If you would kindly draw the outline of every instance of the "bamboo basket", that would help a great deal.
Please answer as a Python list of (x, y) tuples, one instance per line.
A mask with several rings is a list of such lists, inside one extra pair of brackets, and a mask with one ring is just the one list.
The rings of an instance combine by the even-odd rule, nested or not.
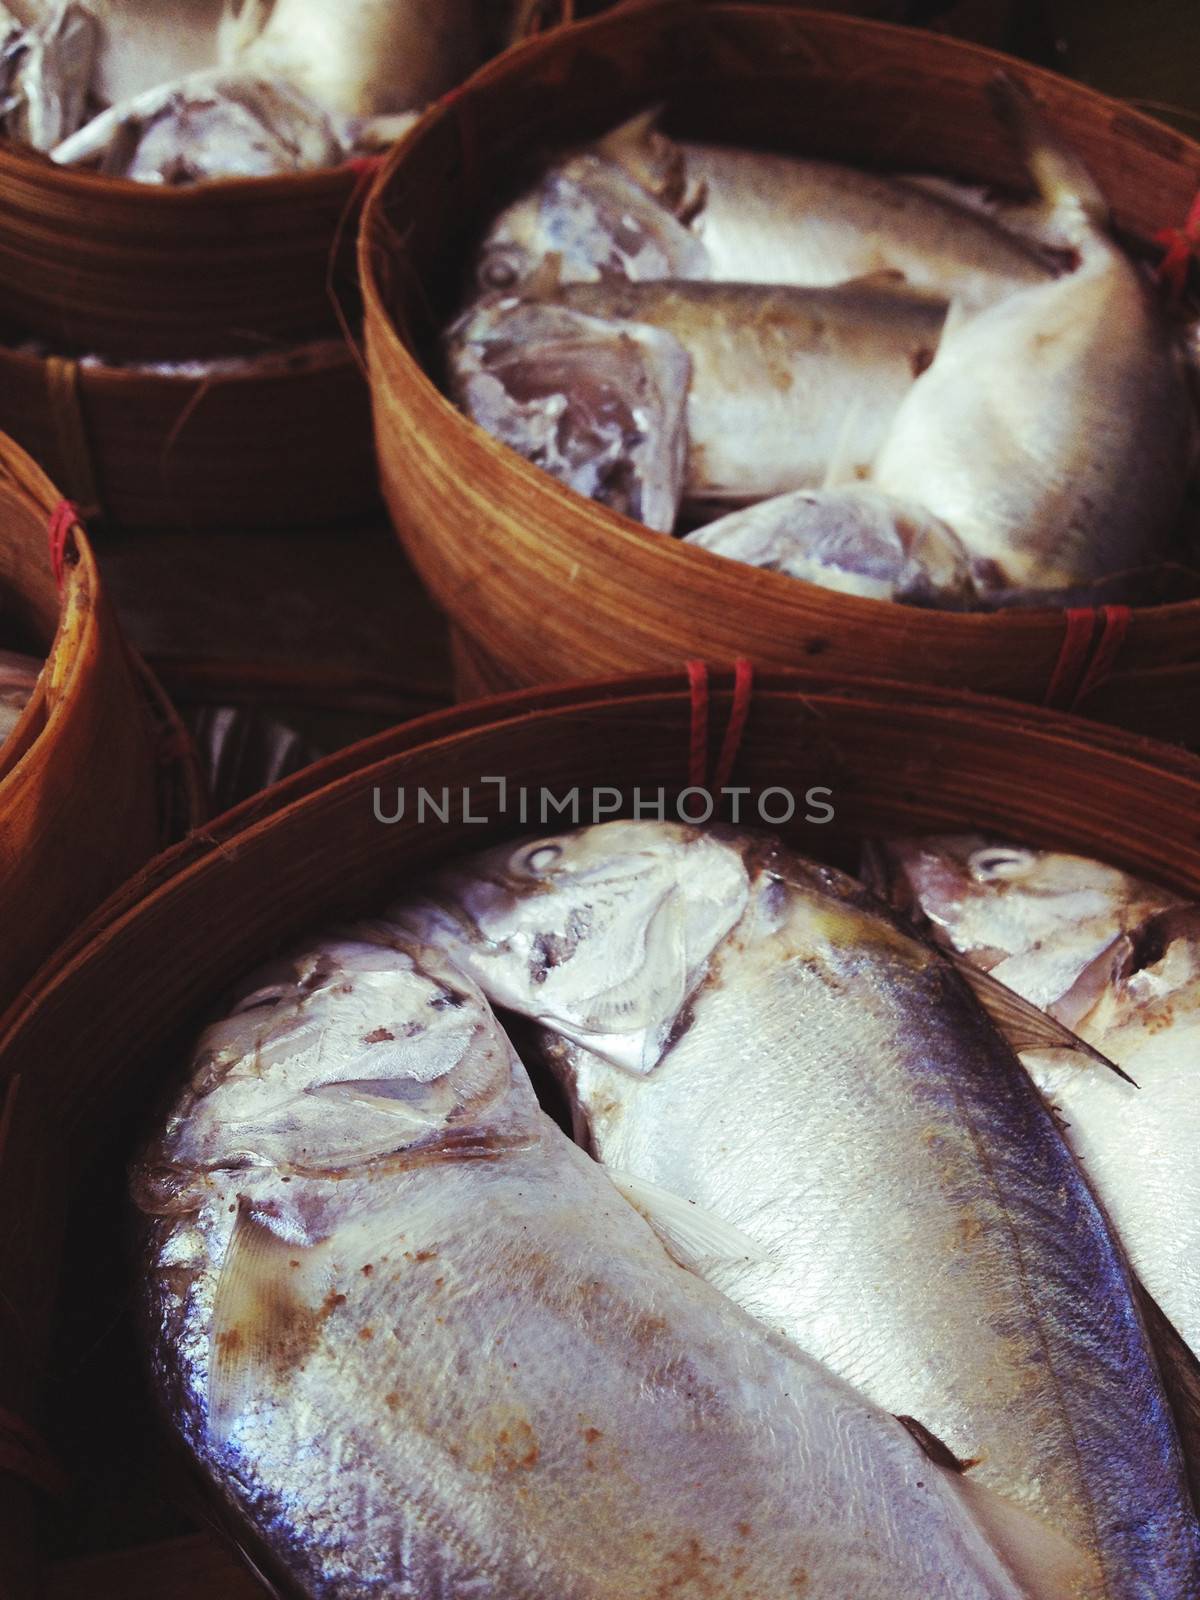
[[(383, 734), (252, 799), (160, 857), (110, 899), (0, 1026), (0, 1208), (24, 1225), (0, 1231), (0, 1454), (13, 1478), (0, 1498), (0, 1573), (41, 1575), (53, 1600), (105, 1594), (223, 1600), (259, 1591), (209, 1533), (156, 1528), (119, 1546), (104, 1514), (105, 1553), (65, 1562), (20, 1501), (42, 1458), (24, 1425), (40, 1425), (58, 1458), (94, 1474), (75, 1484), (57, 1529), (87, 1522), (87, 1501), (123, 1479), (122, 1451), (138, 1452), (155, 1487), (165, 1474), (135, 1363), (123, 1251), (124, 1165), (147, 1109), (178, 1072), (189, 1033), (225, 985), (307, 927), (377, 906), (445, 856), (517, 832), (516, 791), (609, 785), (680, 792), (690, 779), (696, 701), (684, 671), (527, 692), (454, 709)], [(853, 841), (866, 833), (974, 827), (1102, 856), (1191, 896), (1200, 895), (1200, 760), (1148, 740), (1053, 713), (951, 691), (809, 673), (763, 675), (755, 688), (733, 778), (760, 797), (770, 786), (832, 788), (835, 822), (790, 830), (798, 848), (837, 862), (853, 860)], [(414, 803), (394, 826), (376, 820), (373, 795), (391, 812), (396, 788), (451, 790), (450, 821), (420, 820)], [(716, 673), (710, 685), (708, 751), (715, 751), (734, 703), (730, 676)], [(509, 817), (478, 798), (484, 775), (510, 783)], [(467, 786), (487, 826), (466, 820), (460, 791)], [(117, 1328), (96, 1352), (98, 1315)]]
[[(0, 138), (0, 302), (5, 318), (54, 349), (100, 353), (124, 360), (175, 360), (258, 352), (338, 336), (357, 316), (352, 225), (377, 162), (370, 157), (338, 167), (269, 177), (218, 180), (187, 187), (156, 186), (58, 166), (42, 155)], [(570, 14), (570, 0), (545, 0), (544, 6), (516, 10), (513, 38), (552, 26)]]
[(0, 300), (7, 318), (55, 349), (102, 352), (126, 359), (175, 359), (248, 353), (340, 334), (330, 289), (331, 278), (349, 295), (349, 263), (334, 248), (364, 186), (362, 172), (348, 166), (300, 174), (221, 181), (174, 189), (65, 169), (36, 154), (0, 140), (0, 189), (6, 200), (0, 216)]
[(12, 735), (0, 750), (0, 1003), (8, 1001), (56, 946), (98, 902), (169, 840), (198, 822), (202, 803), (196, 773), (178, 719), (147, 668), (127, 650), (104, 593), (91, 547), (78, 524), (70, 528), (59, 590), (47, 532), (61, 497), (40, 470), (10, 441), (0, 436), (0, 624), (7, 640), (46, 659), (38, 685)]
[(1086, 714), (1170, 739), (1200, 738), (1200, 601), (1135, 608), (1120, 640), (1107, 613), (1086, 614), (1082, 624), (1052, 609), (986, 615), (940, 613), (833, 593), (660, 536), (570, 492), (461, 416), (432, 380), (437, 332), (452, 311), (468, 251), (485, 217), (501, 204), (533, 154), (591, 138), (646, 104), (666, 104), (672, 130), (717, 141), (790, 149), (860, 164), (939, 172), (1020, 191), (1025, 181), (1009, 141), (987, 109), (986, 86), (1000, 65), (1026, 83), (1105, 187), (1121, 231), (1137, 250), (1167, 225), (1182, 225), (1200, 183), (1200, 146), (1134, 110), (1054, 75), (947, 37), (788, 7), (650, 0), (528, 43), (480, 71), (453, 104), (439, 106), (393, 154), (368, 202), (359, 240), (381, 478), (396, 530), (428, 588), (508, 685), (660, 667), (688, 656), (875, 674), (1081, 708)]
[(347, 344), (328, 342), (264, 372), (222, 373), (203, 378), (129, 369), (24, 353), (0, 345), (0, 426), (43, 464), (86, 516), (100, 515), (124, 527), (209, 529), (325, 526), (370, 512), (378, 503), (377, 475), (371, 443), (369, 397), (355, 356)]

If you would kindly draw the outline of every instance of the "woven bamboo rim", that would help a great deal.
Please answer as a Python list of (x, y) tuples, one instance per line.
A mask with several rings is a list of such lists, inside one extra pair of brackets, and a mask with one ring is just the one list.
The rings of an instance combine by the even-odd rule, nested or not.
[(0, 143), (0, 190), (6, 198), (0, 218), (0, 299), (9, 318), (56, 349), (105, 352), (122, 358), (171, 359), (248, 352), (339, 334), (329, 287), (331, 277), (343, 279), (345, 263), (333, 260), (334, 246), (363, 186), (362, 173), (350, 167), (265, 178), (236, 179), (176, 189), (67, 170), (9, 143)]
[[(531, 153), (588, 138), (646, 103), (666, 102), (681, 132), (909, 169), (951, 170), (966, 179), (1020, 188), (1023, 176), (1003, 133), (983, 110), (987, 84), (1001, 65), (1025, 81), (1104, 184), (1121, 230), (1135, 243), (1184, 218), (1200, 184), (1200, 145), (1126, 106), (1057, 76), (944, 36), (786, 7), (651, 0), (527, 43), (482, 70), (451, 105), (437, 107), (392, 155), (366, 206), (359, 251), (382, 480), (396, 530), (433, 596), (512, 684), (660, 667), (692, 654), (726, 662), (743, 653), (765, 666), (826, 668), (955, 685), (1040, 703), (1053, 685), (1066, 640), (1066, 613), (1054, 609), (980, 616), (943, 614), (839, 595), (668, 540), (571, 493), (482, 432), (445, 400), (428, 374), (437, 327), (450, 310), (474, 228), (505, 194)], [(1077, 703), (1088, 715), (1172, 739), (1200, 735), (1200, 601), (1135, 609), (1113, 670), (1097, 675)], [(1054, 689), (1068, 704), (1088, 677), (1086, 661)]]
[(69, 516), (60, 592), (47, 533), (62, 498), (49, 480), (15, 444), (0, 435), (0, 625), (13, 630), (15, 640), (46, 656), (37, 690), (0, 754), (0, 892), (5, 913), (0, 948), (0, 997), (10, 998), (86, 913), (170, 838), (199, 819), (201, 802), (182, 730), (152, 677), (127, 649), (105, 597), (94, 555), (84, 532)]
[(355, 353), (346, 344), (329, 342), (290, 367), (263, 372), (224, 373), (204, 378), (146, 372), (23, 353), (0, 345), (0, 426), (46, 467), (85, 516), (101, 515), (124, 527), (219, 529), (324, 526), (368, 513), (379, 503), (368, 396)]
[[(692, 701), (684, 672), (534, 690), (440, 713), (380, 736), (294, 777), (182, 842), (113, 896), (0, 1024), (0, 1101), (7, 1107), (0, 1144), (0, 1206), (25, 1222), (0, 1237), (0, 1413), (36, 1423), (38, 1387), (49, 1379), (45, 1364), (69, 1190), (88, 1196), (94, 1164), (178, 1065), (178, 1028), (243, 970), (307, 926), (371, 907), (440, 858), (519, 829), (510, 821), (483, 827), (465, 821), (458, 790), (501, 775), (516, 786), (636, 785), (677, 792), (688, 783)], [(837, 859), (864, 832), (974, 827), (1099, 855), (1192, 896), (1200, 893), (1200, 761), (1170, 747), (1045, 711), (956, 692), (822, 675), (771, 673), (757, 683), (734, 778), (750, 787), (827, 785), (835, 791), (836, 824), (800, 831), (799, 847)], [(54, 1576), (51, 1594), (170, 1592), (198, 1600), (256, 1591), (206, 1539), (116, 1553)], [(397, 787), (451, 790), (451, 822), (418, 821), (415, 804), (394, 827), (377, 822), (371, 800), (377, 786), (388, 802)], [(0, 1531), (5, 1572), (46, 1568), (30, 1517)], [(728, 674), (713, 675), (710, 728), (724, 728), (733, 700)], [(20, 1319), (13, 1316), (12, 1286), (20, 1286)]]

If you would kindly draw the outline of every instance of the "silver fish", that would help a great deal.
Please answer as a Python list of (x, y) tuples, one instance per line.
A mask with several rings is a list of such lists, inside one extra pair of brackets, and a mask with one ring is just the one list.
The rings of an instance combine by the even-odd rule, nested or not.
[(894, 905), (907, 913), (918, 912), (940, 941), (1043, 1010), (1051, 1010), (1072, 1028), (1083, 1013), (1064, 1002), (1082, 975), (1120, 934), (1133, 931), (1155, 914), (1182, 903), (1178, 896), (1105, 864), (1068, 853), (1032, 849), (976, 834), (893, 838), (871, 848), (870, 874)]
[[(574, 153), (549, 171), (541, 184), (502, 214), (484, 243), (479, 269), (483, 287), (515, 287), (569, 238), (573, 247), (564, 253), (564, 281), (587, 281), (615, 271), (631, 277), (700, 277), (727, 281), (819, 286), (895, 270), (913, 286), (977, 308), (1052, 275), (1056, 265), (1048, 254), (990, 219), (902, 180), (824, 161), (671, 140), (658, 129), (655, 112), (645, 112), (614, 130), (589, 151)], [(560, 191), (557, 180), (591, 159), (592, 196), (602, 196), (586, 226), (578, 192)], [(621, 169), (640, 194), (630, 210), (633, 232), (628, 246), (619, 242), (624, 218), (615, 197), (620, 190), (613, 169)], [(658, 250), (646, 244), (666, 240), (672, 260), (664, 267)]]
[(1200, 1588), (1200, 1532), (1190, 1505), (1178, 1440), (1120, 1251), (1040, 1096), (946, 958), (902, 929), (853, 881), (761, 841), (662, 824), (611, 824), (490, 854), (437, 880), (432, 901), (408, 910), (409, 928), (448, 941), (488, 995), (540, 1023), (582, 1134), (604, 1164), (666, 1188), (747, 1233), (770, 1259), (705, 1266), (706, 1277), (734, 1300), (893, 1412), (918, 1417), (986, 1484), (1043, 1518), (1085, 1554), (1086, 1574), (1057, 1593), (1097, 1600), (1194, 1596)]
[(525, 1072), (477, 989), (444, 959), (377, 924), (310, 945), (248, 981), (237, 1009), (200, 1039), (190, 1081), (134, 1179), (149, 1238), (146, 1285), (153, 1370), (160, 1396), (196, 1458), (245, 1524), (260, 1564), (313, 1598), (643, 1600), (669, 1593), (690, 1600), (1020, 1600), (1023, 1593), (973, 1519), (978, 1494), (927, 1458), (907, 1431), (679, 1267), (603, 1172), (540, 1111)]
[(953, 531), (919, 508), (890, 500), (867, 485), (850, 485), (839, 488), (795, 491), (728, 514), (686, 535), (685, 541), (727, 557), (786, 574), (826, 588), (870, 598), (951, 609), (970, 608), (977, 600), (969, 558)]
[(0, 6), (0, 130), (14, 141), (40, 151), (50, 151), (84, 122), (99, 40), (97, 22), (89, 9), (70, 0), (59, 0), (26, 24)]
[(32, 658), (0, 649), (0, 747), (10, 737), (35, 690), (42, 663)]
[(563, 285), (553, 293), (554, 302), (590, 316), (647, 324), (675, 337), (692, 362), (687, 404), (688, 464), (685, 498), (692, 504), (725, 506), (823, 484), (834, 467), (846, 480), (866, 476), (915, 378), (934, 360), (947, 308), (943, 300), (912, 294), (887, 277), (821, 289), (710, 282), (621, 282)]
[(201, 72), (155, 88), (105, 111), (51, 151), (52, 159), (61, 165), (93, 167), (105, 173), (150, 183), (183, 184), (230, 176), (259, 176), (340, 164), (348, 152), (341, 131), (322, 108), (289, 83), (219, 70)]
[(1195, 1157), (1200, 1123), (1200, 908), (1101, 863), (1070, 855), (955, 837), (890, 842), (881, 848), (897, 877), (900, 900), (911, 899), (947, 942), (1024, 996), (1051, 1011), (1123, 1069), (1134, 1082), (1058, 1054), (1028, 1053), (1023, 1059), (1035, 1081), (1060, 1114), (1068, 1140), (1113, 1223), (1143, 1284), (1194, 1352), (1200, 1357), (1200, 1206)]
[(1089, 176), (1043, 127), (1030, 106), (1014, 94), (1011, 99), (1044, 200), (1070, 230), (1081, 260), (1076, 272), (1025, 288), (974, 316), (952, 314), (932, 365), (905, 397), (874, 467), (873, 482), (890, 494), (918, 502), (953, 528), (972, 555), (995, 563), (998, 588), (1065, 590), (1160, 562), (1177, 524), (1196, 456), (1197, 428), (1178, 342), (1149, 286), (1107, 231), (1107, 207)]
[(500, 213), (492, 222), (477, 255), (475, 270), (478, 287), (484, 291), (517, 291), (538, 274), (549, 257), (557, 258), (562, 282), (587, 282), (614, 275), (634, 280), (706, 278), (709, 274), (705, 250), (691, 232), (618, 164), (595, 152), (582, 152), (549, 169), (535, 187)]
[(644, 324), (593, 318), (567, 308), (500, 297), (481, 301), (446, 331), (451, 395), (467, 414), (499, 440), (576, 491), (662, 532), (673, 529), (682, 497), (688, 445), (685, 411), (692, 363), (674, 336)]

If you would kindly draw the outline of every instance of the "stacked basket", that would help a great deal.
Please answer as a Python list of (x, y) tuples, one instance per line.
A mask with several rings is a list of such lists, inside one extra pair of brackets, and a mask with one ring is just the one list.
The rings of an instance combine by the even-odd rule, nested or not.
[(456, 101), (433, 112), (392, 156), (367, 205), (360, 245), (380, 468), (394, 524), (417, 569), (458, 630), (467, 686), (477, 689), (664, 666), (692, 656), (883, 675), (1064, 706), (1166, 738), (1194, 739), (1200, 722), (1200, 601), (1079, 613), (1053, 609), (986, 614), (939, 613), (827, 591), (663, 537), (566, 489), (465, 419), (441, 393), (432, 376), (438, 328), (452, 311), (469, 248), (530, 154), (585, 142), (646, 105), (662, 105), (679, 135), (950, 176), (1020, 192), (1023, 179), (1009, 140), (987, 111), (987, 85), (1001, 66), (1020, 77), (1099, 179), (1130, 248), (1146, 255), (1157, 233), (1182, 223), (1200, 185), (1200, 144), (1082, 86), (961, 42), (877, 23), (777, 6), (693, 5), (684, 0), (628, 7), (527, 45), (481, 71)]
[(17, 644), (46, 661), (34, 692), (10, 738), (0, 748), (0, 890), (5, 936), (0, 946), (0, 1003), (5, 1003), (97, 902), (167, 842), (200, 820), (200, 793), (183, 730), (148, 671), (126, 647), (106, 599), (91, 548), (69, 505), (27, 455), (0, 435), (0, 622), (7, 643)]
[[(154, 1425), (142, 1406), (120, 1259), (122, 1171), (147, 1108), (178, 1071), (189, 1030), (226, 984), (306, 928), (376, 906), (446, 855), (516, 832), (519, 791), (618, 788), (663, 789), (670, 807), (694, 774), (698, 732), (707, 731), (711, 759), (734, 706), (735, 685), (714, 680), (703, 703), (683, 673), (528, 693), (428, 718), (367, 743), (245, 805), (164, 857), (110, 903), (21, 1006), (10, 1012), (0, 1037), (0, 1091), (6, 1111), (0, 1154), (0, 1205), (25, 1221), (0, 1239), (0, 1459), (31, 1494), (53, 1488), (68, 1496), (68, 1521), (82, 1522), (130, 1454), (155, 1461)], [(813, 674), (771, 674), (756, 685), (734, 772), (752, 807), (772, 790), (832, 789), (833, 823), (789, 829), (803, 851), (843, 862), (861, 834), (977, 827), (1107, 858), (1192, 897), (1200, 893), (1200, 762), (1168, 748), (1058, 715), (961, 694), (867, 681), (851, 684)], [(92, 1594), (254, 1595), (256, 1582), (206, 1539), (165, 1540), (161, 1505), (145, 1513), (154, 1540), (56, 1570), (46, 1567), (27, 1517), (0, 1529), (6, 1574), (39, 1567), (56, 1600)], [(46, 1393), (56, 1274), (59, 1280), (58, 1349), (74, 1350), (71, 1380)], [(94, 1286), (106, 1286), (121, 1321), (110, 1346), (96, 1346)], [(411, 803), (421, 787), (451, 795), (446, 824)], [(507, 813), (485, 807), (499, 777), (508, 780)], [(411, 799), (402, 820), (387, 824), (400, 787)], [(63, 1257), (72, 1212), (78, 1254)], [(132, 1388), (114, 1392), (114, 1360)], [(74, 1480), (59, 1481), (54, 1459), (72, 1467)]]

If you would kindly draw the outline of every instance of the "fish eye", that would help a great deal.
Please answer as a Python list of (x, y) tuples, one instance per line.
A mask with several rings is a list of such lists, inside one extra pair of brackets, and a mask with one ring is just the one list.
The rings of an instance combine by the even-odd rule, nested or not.
[(1034, 863), (1033, 853), (1025, 850), (990, 847), (975, 851), (968, 859), (968, 870), (976, 881), (986, 883), (1016, 879), (1027, 873)]
[(520, 869), (535, 875), (539, 875), (549, 870), (562, 854), (561, 846), (550, 843), (542, 843), (533, 846), (518, 858), (517, 864)]
[(485, 256), (479, 267), (479, 280), (482, 288), (501, 290), (513, 287), (518, 281), (521, 275), (521, 260), (515, 251), (494, 251)]

